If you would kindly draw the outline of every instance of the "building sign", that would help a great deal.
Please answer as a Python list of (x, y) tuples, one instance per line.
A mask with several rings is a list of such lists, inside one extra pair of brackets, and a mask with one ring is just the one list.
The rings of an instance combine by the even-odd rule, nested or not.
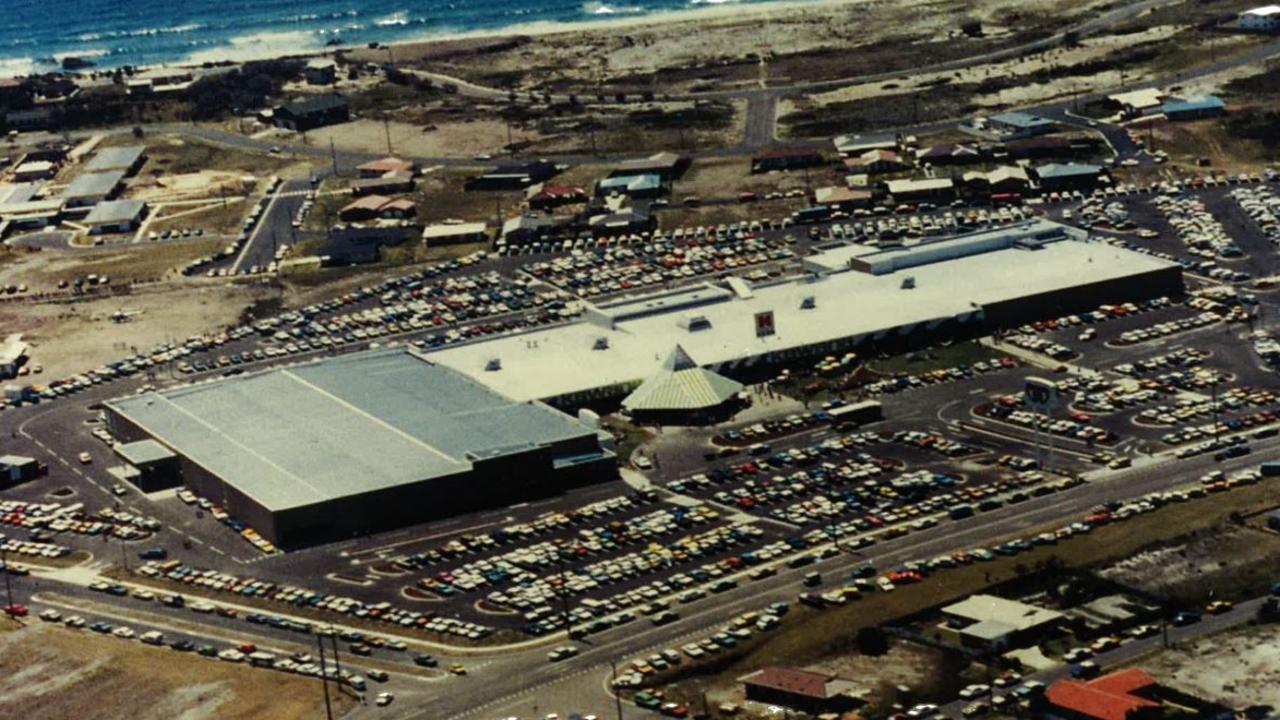
[(1046, 412), (1056, 407), (1058, 400), (1058, 385), (1053, 381), (1037, 377), (1028, 377), (1025, 382), (1024, 391), (1024, 399), (1027, 406), (1041, 412)]
[(772, 311), (764, 311), (755, 314), (755, 327), (757, 337), (764, 337), (774, 335), (775, 333), (774, 315)]

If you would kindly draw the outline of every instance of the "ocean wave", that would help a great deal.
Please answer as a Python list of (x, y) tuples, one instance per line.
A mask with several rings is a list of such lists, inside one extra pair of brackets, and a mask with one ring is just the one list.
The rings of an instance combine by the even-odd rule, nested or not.
[(590, 2), (583, 5), (582, 10), (585, 14), (594, 15), (638, 14), (645, 12), (644, 8), (637, 6), (621, 6), (609, 5), (602, 2)]
[(738, 2), (741, 0), (689, 0), (689, 3), (693, 5), (714, 5), (729, 4)]
[(76, 40), (83, 42), (93, 42), (106, 39), (113, 39), (190, 33), (207, 27), (200, 23), (189, 23), (181, 25), (153, 28), (145, 28), (130, 30), (110, 31), (102, 33), (87, 33), (77, 36)]
[(298, 31), (266, 32), (234, 37), (220, 45), (191, 53), (181, 62), (196, 64), (208, 62), (242, 62), (267, 59), (293, 54), (301, 54), (323, 50), (322, 38), (316, 33), (299, 29)]
[(0, 77), (11, 77), (31, 75), (34, 72), (36, 65), (34, 58), (28, 57), (20, 57), (18, 58), (0, 58)]
[(54, 59), (60, 62), (67, 58), (74, 57), (84, 59), (106, 57), (111, 55), (118, 51), (126, 50), (123, 48), (112, 49), (98, 48), (93, 49), (89, 49), (59, 52), (52, 55)]

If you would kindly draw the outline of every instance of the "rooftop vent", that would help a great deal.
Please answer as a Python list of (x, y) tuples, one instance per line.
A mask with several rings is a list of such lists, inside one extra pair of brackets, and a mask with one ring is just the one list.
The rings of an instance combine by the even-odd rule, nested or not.
[(908, 276), (902, 280), (900, 288), (905, 290), (914, 289), (916, 288), (916, 282), (914, 276)]
[(502, 367), (500, 359), (494, 358), (489, 360), (486, 364), (485, 369), (487, 371), (499, 371)]
[(599, 336), (595, 341), (593, 345), (593, 350), (607, 350), (609, 347), (609, 343), (608, 338), (604, 336)]
[(816, 300), (814, 296), (807, 296), (803, 298), (800, 307), (802, 309), (812, 309), (816, 308)]

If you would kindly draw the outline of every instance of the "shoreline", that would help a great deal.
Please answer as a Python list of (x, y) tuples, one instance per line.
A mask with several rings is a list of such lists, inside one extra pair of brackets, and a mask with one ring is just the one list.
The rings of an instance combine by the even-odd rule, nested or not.
[[(379, 41), (376, 49), (368, 47), (368, 43), (327, 46), (323, 35), (313, 31), (276, 32), (267, 30), (250, 35), (227, 38), (220, 45), (196, 50), (176, 62), (97, 64), (79, 73), (110, 72), (129, 64), (141, 71), (157, 69), (198, 69), (206, 65), (239, 65), (250, 62), (289, 58), (329, 57), (342, 52), (364, 52), (400, 49), (463, 41), (496, 40), (518, 37), (547, 38), (561, 35), (580, 34), (588, 41), (591, 35), (637, 29), (655, 29), (683, 23), (712, 23), (721, 27), (759, 21), (762, 17), (810, 12), (828, 12), (836, 8), (884, 5), (884, 0), (710, 0), (697, 6), (637, 13), (600, 13), (600, 17), (561, 21), (553, 20), (518, 23), (495, 28), (452, 31), (432, 31), (384, 42)], [(63, 71), (59, 67), (42, 62), (48, 58), (77, 57), (92, 60), (112, 57), (108, 51), (57, 51), (40, 57), (0, 58), (0, 79)], [(291, 47), (277, 45), (286, 35), (307, 41)], [(30, 72), (14, 72), (21, 63), (27, 63)]]

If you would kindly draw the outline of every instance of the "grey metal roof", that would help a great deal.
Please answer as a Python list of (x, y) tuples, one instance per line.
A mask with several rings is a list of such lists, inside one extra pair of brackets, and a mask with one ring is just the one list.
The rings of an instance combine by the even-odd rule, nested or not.
[(430, 362), (412, 350), (398, 348), (360, 353), (172, 390), (122, 398), (107, 403), (157, 439), (241, 490), (269, 509), (280, 510), (466, 472), (474, 460), (510, 454), (595, 433), (568, 416), (537, 403), (512, 401), (455, 371)]
[(141, 159), (145, 152), (145, 146), (127, 146), (107, 148), (98, 151), (85, 166), (84, 173), (94, 173), (115, 170), (126, 170), (131, 168)]
[(114, 447), (114, 451), (125, 461), (135, 466), (144, 465), (162, 460), (174, 458), (175, 454), (162, 444), (152, 439), (145, 439), (139, 441), (119, 444)]
[(113, 170), (99, 173), (84, 173), (75, 178), (66, 188), (63, 192), (63, 198), (80, 198), (99, 197), (108, 195), (123, 181), (125, 174), (123, 170)]
[(88, 225), (110, 225), (130, 222), (136, 219), (145, 209), (145, 202), (140, 200), (116, 200), (97, 203), (86, 217), (84, 222)]

